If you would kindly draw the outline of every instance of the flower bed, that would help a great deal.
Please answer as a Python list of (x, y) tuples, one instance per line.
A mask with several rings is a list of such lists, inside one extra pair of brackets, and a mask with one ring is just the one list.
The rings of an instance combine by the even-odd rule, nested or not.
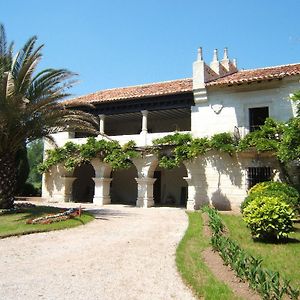
[(32, 219), (27, 220), (26, 224), (50, 224), (56, 222), (64, 221), (81, 215), (81, 207), (77, 208), (71, 208), (60, 213), (48, 215)]

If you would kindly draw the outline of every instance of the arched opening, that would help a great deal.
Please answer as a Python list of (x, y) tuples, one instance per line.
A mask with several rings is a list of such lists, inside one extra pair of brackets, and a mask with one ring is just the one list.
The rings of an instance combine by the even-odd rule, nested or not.
[(130, 168), (121, 170), (117, 170), (112, 172), (112, 179), (110, 190), (111, 204), (119, 204), (136, 205), (137, 195), (137, 183), (135, 178), (139, 177), (138, 176), (136, 168), (133, 164)]
[(93, 180), (93, 177), (95, 177), (95, 171), (93, 167), (90, 163), (85, 163), (75, 168), (73, 175), (76, 178), (73, 183), (72, 188), (72, 198), (74, 202), (93, 202), (94, 192), (95, 188), (95, 184)]
[(184, 178), (187, 177), (187, 171), (184, 165), (182, 163), (179, 167), (172, 169), (163, 169), (158, 166), (155, 170), (153, 176), (157, 180), (154, 182), (153, 191), (154, 201), (155, 205), (160, 206), (175, 206), (186, 207), (187, 200), (188, 196), (188, 185)]

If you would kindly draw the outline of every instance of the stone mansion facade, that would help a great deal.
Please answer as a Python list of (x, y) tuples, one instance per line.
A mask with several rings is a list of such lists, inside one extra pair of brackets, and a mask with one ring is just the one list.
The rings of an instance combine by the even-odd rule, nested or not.
[[(152, 146), (152, 140), (177, 132), (189, 132), (194, 137), (211, 136), (216, 133), (231, 132), (242, 137), (261, 126), (268, 116), (278, 120), (286, 121), (295, 115), (295, 107), (289, 99), (290, 94), (300, 89), (300, 64), (295, 64), (248, 70), (238, 70), (235, 61), (229, 59), (225, 48), (223, 58), (219, 60), (217, 50), (214, 51), (212, 63), (208, 64), (203, 60), (201, 47), (197, 59), (193, 65), (193, 78), (183, 79), (100, 91), (69, 100), (68, 105), (91, 112), (99, 117), (99, 139), (104, 138), (102, 134), (123, 144), (131, 140), (135, 141), (138, 147)], [(65, 201), (90, 202), (101, 204), (120, 203), (142, 207), (150, 207), (154, 205), (169, 205), (184, 206), (191, 210), (197, 209), (205, 203), (209, 203), (220, 209), (230, 210), (238, 207), (246, 195), (248, 188), (258, 181), (269, 179), (280, 180), (279, 167), (276, 160), (272, 155), (253, 152), (235, 154), (231, 156), (212, 151), (192, 161), (186, 161), (180, 167), (170, 170), (160, 169), (156, 155), (151, 154), (133, 160), (133, 165), (130, 169), (113, 171), (109, 165), (94, 159), (90, 164), (82, 165), (70, 173), (60, 166), (55, 167), (43, 176), (43, 186), (42, 197), (51, 200)], [(62, 147), (68, 140), (77, 143), (85, 143), (86, 137), (75, 132), (63, 132), (53, 135), (57, 145)], [(54, 146), (45, 141), (45, 150)]]

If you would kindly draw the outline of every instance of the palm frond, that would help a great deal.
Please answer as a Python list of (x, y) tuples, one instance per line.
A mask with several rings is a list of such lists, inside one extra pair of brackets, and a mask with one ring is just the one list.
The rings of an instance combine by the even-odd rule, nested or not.
[(89, 132), (93, 134), (97, 134), (98, 123), (95, 117), (85, 112), (69, 109), (66, 104), (59, 102), (69, 95), (68, 91), (76, 82), (75, 78), (76, 74), (65, 69), (47, 69), (37, 73), (37, 68), (42, 56), (41, 51), (44, 45), (36, 46), (37, 39), (35, 36), (29, 39), (13, 59), (13, 43), (8, 48), (4, 28), (1, 24), (0, 27), (0, 155), (9, 152), (14, 153), (26, 141), (31, 141), (49, 135), (58, 131), (71, 130)]

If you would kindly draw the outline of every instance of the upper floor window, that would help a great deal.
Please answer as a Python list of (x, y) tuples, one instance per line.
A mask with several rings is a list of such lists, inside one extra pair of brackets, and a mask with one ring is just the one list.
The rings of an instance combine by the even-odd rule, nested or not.
[(267, 107), (257, 107), (253, 108), (249, 108), (249, 118), (250, 132), (252, 132), (259, 129), (261, 125), (263, 125), (265, 122), (266, 118), (270, 117), (269, 116), (269, 108)]

